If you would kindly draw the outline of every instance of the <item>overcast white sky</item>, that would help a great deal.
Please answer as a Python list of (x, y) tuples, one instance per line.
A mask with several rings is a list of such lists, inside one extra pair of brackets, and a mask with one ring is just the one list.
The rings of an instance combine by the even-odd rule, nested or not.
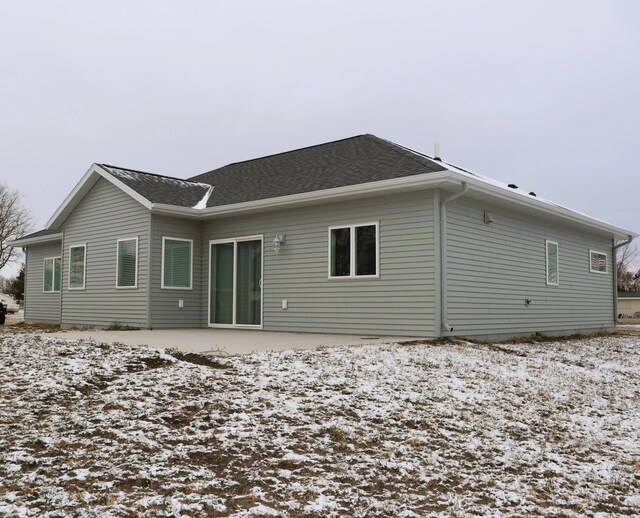
[(185, 178), (228, 163), (369, 132), (429, 154), (438, 140), (445, 160), (497, 179), (535, 190), (540, 195), (630, 230), (640, 231), (637, 152), (640, 130), (640, 2), (608, 0), (518, 1), (324, 1), (216, 2), (194, 1), (25, 2), (0, 0), (0, 179), (23, 192), (25, 204), (32, 210), (39, 230), (92, 163), (103, 162)]

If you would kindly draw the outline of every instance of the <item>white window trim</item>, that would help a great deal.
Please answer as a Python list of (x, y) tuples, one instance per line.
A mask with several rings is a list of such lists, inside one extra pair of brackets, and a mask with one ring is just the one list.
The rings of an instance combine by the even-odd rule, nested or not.
[[(116, 289), (138, 289), (138, 258), (139, 260), (138, 236), (133, 237), (119, 238), (116, 242)], [(118, 285), (119, 273), (119, 243), (125, 241), (131, 241), (135, 240), (136, 245), (135, 246), (135, 284), (132, 286), (122, 286)]]
[[(558, 242), (549, 240), (545, 240), (545, 268), (546, 286), (559, 286), (559, 246)], [(549, 272), (548, 268), (549, 264), (549, 244), (555, 244), (557, 253), (556, 254), (556, 270), (557, 282), (549, 282)]]
[[(161, 289), (172, 290), (193, 290), (193, 266), (194, 252), (193, 239), (189, 239), (167, 236), (162, 236), (162, 248), (161, 271)], [(165, 257), (165, 241), (168, 240), (189, 242), (191, 247), (191, 257), (190, 278), (189, 287), (183, 287), (165, 286), (164, 281)]]
[[(61, 256), (56, 256), (54, 257), (45, 257), (43, 260), (43, 293), (60, 293), (61, 290), (57, 290), (53, 289), (55, 285), (55, 259), (60, 259), (60, 267), (62, 270), (62, 265)], [(45, 290), (45, 281), (46, 263), (49, 259), (50, 260), (54, 261), (53, 265), (54, 265), (53, 271), (52, 284), (52, 290)], [(61, 276), (61, 288), (62, 286), (62, 272), (60, 272)]]
[[(595, 273), (603, 275), (607, 275), (608, 273), (609, 261), (608, 254), (604, 252), (596, 250), (590, 249), (589, 248), (589, 253), (588, 257), (589, 263), (589, 270), (591, 273)], [(606, 267), (605, 271), (593, 270), (591, 264), (592, 266), (591, 255), (593, 253), (603, 255), (605, 256), (605, 265)]]
[[(380, 254), (379, 221), (368, 222), (352, 224), (338, 225), (328, 227), (328, 280), (334, 280), (372, 279), (380, 277), (380, 262), (379, 258)], [(356, 275), (356, 249), (355, 245), (356, 233), (354, 229), (365, 226), (375, 226), (376, 252), (376, 274), (372, 275)], [(338, 229), (343, 229), (350, 228), (350, 275), (346, 276), (334, 276), (331, 274), (332, 268), (332, 257), (331, 248), (332, 244), (331, 235), (333, 230)]]
[[(68, 289), (76, 291), (77, 290), (86, 290), (86, 279), (87, 271), (86, 267), (87, 261), (87, 246), (86, 242), (81, 244), (75, 244), (69, 246), (69, 263), (68, 272), (69, 276), (68, 281)], [(74, 248), (84, 248), (84, 252), (83, 277), (83, 283), (81, 287), (71, 287), (71, 263), (72, 265), (71, 256), (71, 250)]]

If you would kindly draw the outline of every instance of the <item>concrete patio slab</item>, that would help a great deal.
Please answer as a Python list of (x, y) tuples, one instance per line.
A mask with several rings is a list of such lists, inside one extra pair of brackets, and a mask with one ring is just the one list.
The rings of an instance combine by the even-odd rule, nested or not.
[(324, 346), (357, 345), (377, 343), (386, 343), (409, 340), (416, 338), (304, 333), (292, 333), (234, 329), (177, 329), (170, 330), (107, 331), (103, 330), (75, 331), (64, 331), (46, 334), (46, 336), (70, 340), (92, 339), (109, 343), (117, 342), (132, 346), (141, 345), (162, 348), (174, 348), (182, 351), (225, 355), (244, 354), (260, 351), (277, 351), (301, 349), (314, 349)]

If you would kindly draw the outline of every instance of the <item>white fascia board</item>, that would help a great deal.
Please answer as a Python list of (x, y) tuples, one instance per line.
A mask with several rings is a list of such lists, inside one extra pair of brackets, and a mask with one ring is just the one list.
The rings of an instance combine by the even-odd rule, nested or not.
[(219, 216), (271, 209), (284, 208), (291, 206), (318, 201), (333, 200), (399, 190), (409, 190), (413, 188), (425, 188), (441, 186), (442, 184), (449, 183), (453, 186), (461, 184), (457, 179), (452, 179), (449, 171), (425, 174), (335, 188), (251, 201), (198, 210), (191, 208), (180, 207), (164, 204), (153, 204), (152, 212), (181, 215), (198, 219), (207, 219)]
[(152, 209), (153, 203), (141, 195), (121, 181), (116, 178), (111, 174), (98, 165), (96, 166), (96, 172), (105, 179), (117, 187), (137, 201), (147, 209)]
[(165, 214), (178, 215), (195, 219), (209, 219), (219, 216), (278, 208), (325, 200), (331, 200), (398, 190), (415, 188), (444, 187), (448, 184), (452, 187), (459, 187), (463, 182), (467, 182), (471, 190), (484, 193), (496, 198), (504, 200), (514, 205), (526, 207), (554, 217), (570, 221), (609, 234), (616, 239), (625, 239), (630, 236), (636, 238), (638, 234), (609, 224), (563, 207), (517, 193), (487, 182), (470, 174), (464, 174), (448, 170), (439, 172), (368, 183), (279, 197), (209, 208), (200, 210), (163, 204), (155, 204), (151, 207), (153, 212)]
[(49, 242), (61, 241), (63, 237), (63, 233), (61, 231), (60, 233), (52, 234), (45, 235), (32, 238), (21, 239), (17, 239), (8, 243), (9, 246), (14, 247), (21, 247), (38, 244)]
[(72, 210), (72, 204), (75, 208), (74, 202), (79, 196), (83, 197), (97, 181), (97, 178), (95, 172), (96, 165), (94, 163), (87, 171), (58, 208), (48, 221), (45, 228), (49, 229), (56, 226), (60, 222), (65, 219), (66, 215)]
[(503, 188), (475, 178), (471, 175), (465, 175), (452, 171), (452, 174), (462, 181), (466, 181), (472, 190), (482, 192), (518, 205), (534, 209), (543, 213), (586, 226), (611, 235), (614, 239), (626, 239), (629, 237), (637, 238), (638, 234), (628, 230), (617, 227), (566, 208), (539, 200), (534, 197), (529, 198), (515, 192), (510, 192)]
[(54, 228), (61, 224), (83, 198), (101, 177), (108, 181), (140, 203), (147, 208), (151, 209), (152, 203), (96, 164), (91, 166), (76, 185), (46, 224), (46, 229)]

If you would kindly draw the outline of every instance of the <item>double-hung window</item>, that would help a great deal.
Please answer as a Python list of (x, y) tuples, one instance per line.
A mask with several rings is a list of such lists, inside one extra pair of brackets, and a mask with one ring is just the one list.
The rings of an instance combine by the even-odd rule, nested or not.
[(599, 273), (606, 274), (608, 270), (607, 259), (607, 254), (603, 252), (593, 251), (595, 250), (589, 250), (589, 258), (590, 272), (595, 273)]
[(192, 289), (192, 264), (193, 240), (169, 237), (163, 237), (162, 260), (162, 280), (161, 287), (164, 289)]
[(69, 249), (69, 289), (85, 289), (86, 265), (86, 244), (80, 245), (72, 245)]
[(547, 240), (546, 243), (546, 285), (559, 285), (559, 261), (558, 257), (559, 253), (558, 243)]
[(137, 288), (137, 272), (138, 238), (117, 239), (117, 263), (116, 288)]
[(61, 284), (61, 257), (44, 258), (44, 271), (43, 292), (60, 292)]
[(378, 223), (371, 223), (334, 227), (329, 227), (329, 278), (354, 278), (379, 277), (379, 240)]

